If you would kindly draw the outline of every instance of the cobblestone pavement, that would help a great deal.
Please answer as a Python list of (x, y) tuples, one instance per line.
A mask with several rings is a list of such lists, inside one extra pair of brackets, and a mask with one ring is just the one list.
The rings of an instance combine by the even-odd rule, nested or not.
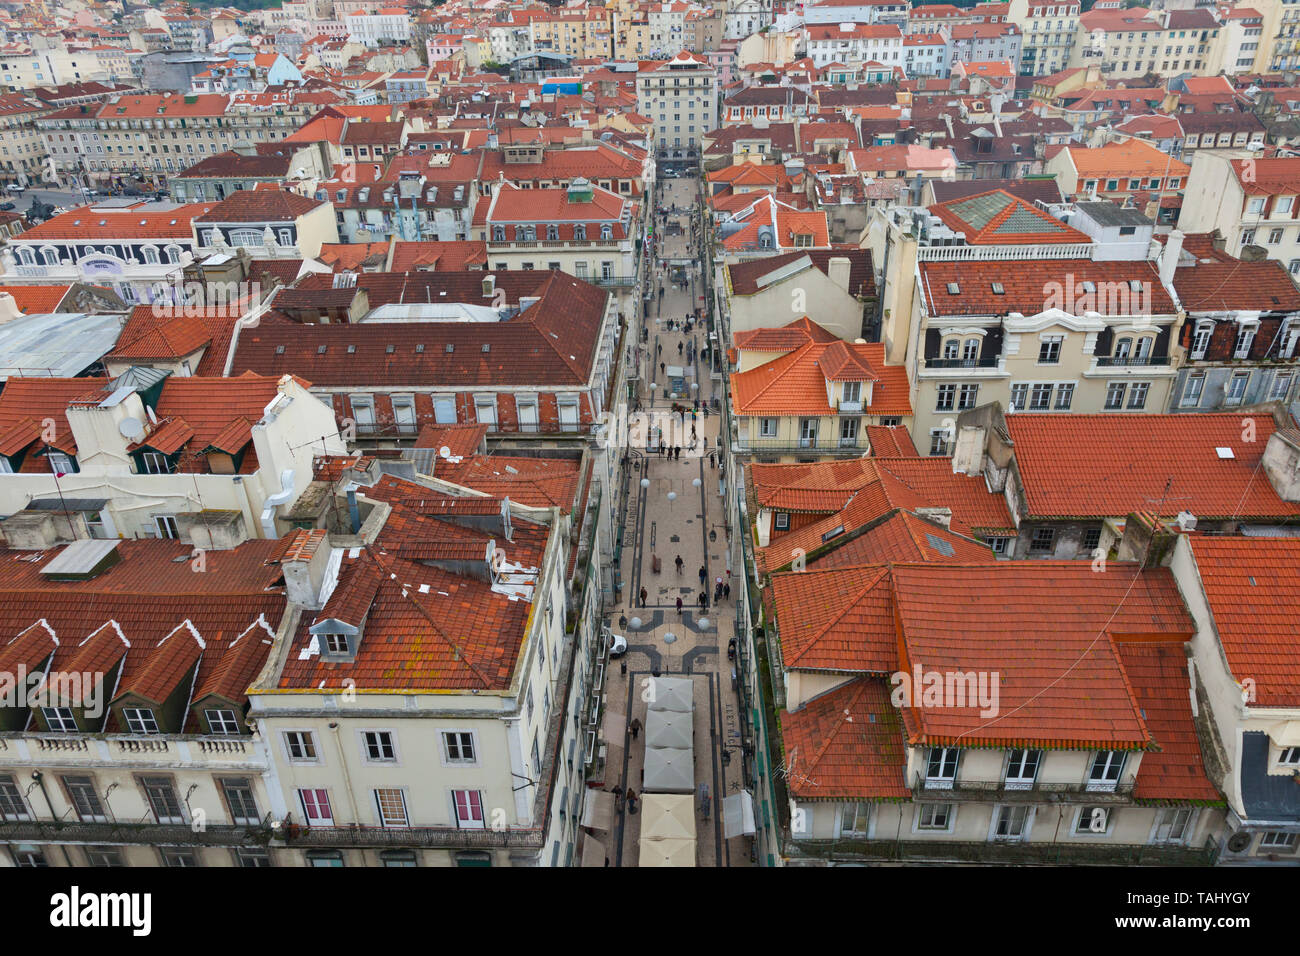
[[(643, 379), (642, 406), (663, 430), (666, 444), (682, 444), (680, 458), (671, 459), (643, 448), (632, 450), (630, 487), (620, 564), (624, 574), (623, 602), (609, 613), (612, 628), (626, 637), (630, 648), (618, 667), (611, 664), (607, 688), (607, 713), (626, 715), (626, 723), (646, 721), (645, 682), (654, 672), (693, 679), (695, 702), (694, 740), (697, 866), (750, 866), (749, 837), (724, 838), (721, 799), (742, 789), (737, 691), (733, 689), (727, 641), (734, 635), (735, 597), (713, 603), (717, 580), (730, 585), (728, 534), (723, 515), (716, 450), (720, 422), (711, 402), (722, 383), (712, 379), (700, 352), (707, 343), (703, 328), (682, 332), (682, 320), (702, 303), (698, 272), (692, 289), (689, 268), (685, 287), (671, 285), (671, 268), (662, 269), (663, 297), (657, 294), (660, 270), (656, 268), (647, 324), (650, 328), (647, 346), (654, 359), (655, 396)], [(691, 224), (697, 217), (698, 180), (668, 180), (659, 205), (670, 210), (666, 217), (655, 212), (660, 259), (700, 259)], [(639, 854), (640, 800), (634, 814), (620, 801), (607, 841), (610, 866), (637, 866)], [(612, 748), (604, 787), (629, 786), (640, 795), (645, 751), (643, 734), (634, 739), (624, 730), (622, 752)], [(699, 398), (700, 410), (692, 422), (693, 398), (666, 399), (660, 365), (688, 367), (685, 393)], [(676, 420), (670, 414), (674, 401), (688, 410)], [(700, 608), (701, 590), (707, 591), (707, 609)], [(701, 789), (707, 787), (708, 811), (704, 811)], [(643, 607), (638, 597), (643, 587), (647, 596)], [(695, 432), (696, 448), (690, 449), (692, 427)]]

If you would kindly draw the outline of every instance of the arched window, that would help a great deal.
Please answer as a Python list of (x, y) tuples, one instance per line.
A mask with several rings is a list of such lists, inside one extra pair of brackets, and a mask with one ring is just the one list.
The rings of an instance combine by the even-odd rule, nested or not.
[[(612, 238), (612, 226), (608, 224), (604, 224), (601, 228), (601, 237), (604, 241)], [(770, 246), (770, 237), (767, 244)]]
[(230, 234), (231, 245), (237, 247), (260, 246), (263, 241), (263, 235), (260, 230), (252, 229), (241, 229), (237, 230), (233, 230)]
[(180, 262), (180, 250), (179, 246), (173, 245), (169, 245), (166, 249), (167, 261), (174, 264)]
[(147, 245), (143, 247), (143, 255), (145, 263), (155, 265), (159, 263), (159, 258), (157, 248), (151, 245)]
[(559, 229), (557, 224), (549, 224), (547, 227), (547, 240), (559, 240)]
[(19, 254), (22, 264), (27, 265), (36, 265), (35, 253), (28, 247), (24, 246), (19, 248)]
[(586, 224), (580, 223), (575, 225), (574, 230), (574, 240), (586, 240), (587, 236), (586, 233)]
[(1126, 359), (1132, 354), (1133, 338), (1125, 336), (1116, 341), (1114, 356), (1117, 359)]
[(962, 357), (965, 361), (972, 362), (977, 360), (979, 355), (980, 343), (979, 338), (967, 338), (964, 344)]
[(946, 360), (955, 360), (958, 358), (960, 349), (960, 340), (956, 339), (948, 339), (944, 344), (943, 358)]
[(501, 242), (505, 241), (505, 226), (493, 226), (493, 240)]
[(59, 252), (57, 248), (53, 246), (46, 246), (42, 248), (41, 253), (44, 264), (52, 266), (59, 264)]

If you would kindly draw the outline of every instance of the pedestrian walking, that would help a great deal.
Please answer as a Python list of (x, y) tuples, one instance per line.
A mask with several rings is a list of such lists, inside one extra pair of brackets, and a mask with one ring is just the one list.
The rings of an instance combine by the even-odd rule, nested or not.
[(706, 435), (702, 440), (703, 443), (702, 450), (707, 453), (707, 444), (708, 440)]
[(681, 556), (677, 555), (675, 559), (675, 563), (677, 572), (680, 576), (684, 565), (684, 562)]
[(676, 600), (676, 608), (680, 619), (683, 613), (683, 599), (679, 596)]
[(683, 352), (683, 343), (679, 342), (677, 348), (680, 357)]
[(664, 362), (660, 362), (661, 374), (666, 374), (666, 365)]
[(699, 597), (699, 607), (703, 610), (707, 610), (708, 604), (708, 595), (706, 591), (701, 591)]
[(634, 740), (638, 738), (642, 725), (639, 718), (633, 718), (629, 725), (631, 731), (632, 737)]
[(641, 588), (639, 593), (640, 603), (643, 608), (647, 606), (646, 605), (648, 596), (648, 590), (643, 586)]
[(681, 446), (674, 446), (673, 453), (674, 460), (680, 460)]
[(662, 353), (662, 345), (661, 343), (657, 343), (657, 355), (661, 355)]
[(707, 403), (703, 409), (703, 417), (707, 420), (709, 413), (709, 409)]
[(702, 588), (707, 578), (707, 572), (705, 567), (701, 566), (699, 570), (698, 575), (700, 582)]
[(693, 410), (698, 411), (700, 406), (699, 399), (695, 398), (693, 401)]
[(725, 583), (723, 589), (723, 593), (724, 599), (729, 600), (731, 588), (729, 583)]

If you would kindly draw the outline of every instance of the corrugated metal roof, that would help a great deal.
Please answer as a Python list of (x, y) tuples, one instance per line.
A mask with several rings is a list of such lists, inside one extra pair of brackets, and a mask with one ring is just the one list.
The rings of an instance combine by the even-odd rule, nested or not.
[(32, 377), (76, 377), (113, 348), (123, 327), (126, 315), (119, 313), (95, 314), (73, 313), (30, 314), (0, 325), (0, 381), (19, 376)]

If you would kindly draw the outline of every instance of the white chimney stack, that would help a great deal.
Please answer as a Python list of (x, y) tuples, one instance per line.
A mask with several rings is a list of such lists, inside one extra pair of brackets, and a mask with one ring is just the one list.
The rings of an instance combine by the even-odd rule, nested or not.
[(1175, 229), (1168, 235), (1160, 260), (1159, 269), (1160, 280), (1167, 290), (1172, 292), (1175, 273), (1181, 254), (1184, 234), (1181, 230)]

